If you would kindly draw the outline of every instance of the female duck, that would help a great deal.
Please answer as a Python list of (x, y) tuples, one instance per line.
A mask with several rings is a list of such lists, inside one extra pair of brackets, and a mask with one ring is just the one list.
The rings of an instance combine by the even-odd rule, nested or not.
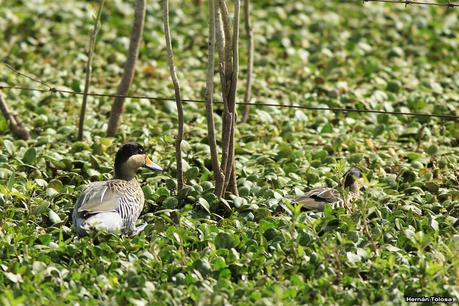
[(361, 188), (366, 188), (362, 181), (362, 176), (361, 171), (357, 168), (353, 167), (344, 174), (343, 181), (343, 185), (344, 189), (347, 193), (346, 202), (344, 199), (343, 195), (337, 190), (333, 188), (323, 187), (311, 190), (303, 195), (293, 198), (292, 201), (302, 205), (305, 209), (323, 211), (326, 204), (331, 204), (334, 209), (340, 207), (348, 209), (347, 204), (351, 202), (359, 196)]
[(80, 236), (86, 235), (91, 229), (102, 230), (112, 233), (121, 233), (134, 235), (143, 230), (146, 224), (136, 227), (135, 224), (144, 206), (144, 195), (140, 185), (135, 179), (136, 172), (141, 167), (146, 167), (152, 170), (161, 171), (162, 169), (151, 161), (144, 152), (144, 148), (140, 145), (135, 143), (127, 143), (122, 146), (116, 154), (115, 163), (115, 172), (112, 180), (91, 183), (81, 194), (76, 202), (72, 217), (76, 232)]

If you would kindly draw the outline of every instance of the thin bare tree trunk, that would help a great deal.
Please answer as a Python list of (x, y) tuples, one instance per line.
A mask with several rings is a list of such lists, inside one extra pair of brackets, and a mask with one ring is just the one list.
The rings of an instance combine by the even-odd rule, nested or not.
[(135, 64), (138, 56), (140, 43), (142, 38), (146, 9), (146, 0), (136, 0), (135, 11), (133, 25), (127, 59), (124, 69), (123, 76), (117, 90), (117, 95), (120, 97), (116, 97), (113, 103), (110, 115), (107, 131), (107, 135), (111, 137), (115, 136), (123, 109), (125, 98), (121, 96), (127, 95), (130, 86), (134, 78)]
[(253, 70), (254, 50), (254, 43), (252, 28), (250, 18), (250, 0), (244, 0), (245, 29), (247, 34), (247, 69), (246, 86), (246, 90), (244, 96), (244, 102), (243, 121), (245, 124), (248, 120), (250, 110), (250, 106), (249, 104), (251, 96), (251, 87)]
[(222, 19), (221, 14), (219, 10), (220, 5), (218, 0), (216, 3), (215, 11), (216, 31), (216, 39), (217, 47), (219, 58), (219, 64), (220, 78), (222, 89), (222, 97), (224, 101), (224, 107), (227, 107), (227, 95), (223, 94), (227, 92), (226, 88), (225, 71), (225, 35), (222, 26)]
[(222, 17), (223, 15), (220, 8), (225, 4), (224, 1), (216, 1), (215, 14), (216, 38), (217, 46), (219, 57), (219, 66), (222, 96), (224, 103), (223, 102), (224, 108), (222, 118), (222, 158), (220, 167), (223, 173), (226, 173), (226, 168), (228, 156), (229, 144), (229, 133), (227, 133), (231, 120), (231, 115), (228, 108), (228, 89), (230, 84), (227, 83), (227, 68), (228, 66), (227, 61), (227, 57), (226, 38), (225, 40), (226, 34), (225, 33), (230, 33), (228, 27), (228, 21), (226, 21), (226, 32), (225, 32), (223, 28)]
[(233, 162), (233, 166), (232, 171), (228, 188), (228, 191), (232, 193), (237, 196), (239, 196), (237, 185), (236, 176), (236, 168), (234, 160)]
[[(219, 0), (219, 9), (223, 22), (223, 28), (225, 36), (224, 35), (225, 41), (225, 72), (226, 76), (231, 75), (232, 71), (232, 51), (233, 53), (232, 46), (232, 37), (230, 21), (227, 5), (225, 0)], [(223, 95), (229, 95), (230, 89), (230, 85), (231, 79), (227, 77), (225, 86), (226, 90)]]
[(240, 6), (240, 0), (235, 0), (235, 5), (234, 10), (232, 46), (233, 51), (231, 81), (230, 95), (228, 100), (229, 104), (229, 109), (231, 116), (231, 122), (229, 127), (230, 131), (228, 157), (226, 168), (225, 177), (227, 177), (227, 184), (233, 182), (231, 188), (233, 193), (238, 194), (237, 187), (235, 177), (236, 176), (235, 169), (235, 155), (234, 140), (236, 121), (236, 111), (235, 107), (236, 103), (236, 94), (238, 77), (239, 65), (239, 53), (238, 49), (239, 39)]
[(222, 158), (220, 168), (224, 175), (224, 183), (222, 195), (224, 195), (229, 185), (231, 192), (238, 194), (235, 176), (234, 161), (234, 134), (236, 119), (235, 105), (236, 86), (237, 88), (238, 52), (240, 3), (239, 0), (235, 1), (234, 9), (233, 28), (232, 28), (227, 6), (225, 0), (217, 0), (215, 14), (216, 37), (219, 56), (220, 77), (222, 90), (222, 96), (224, 103), (224, 109), (222, 117)]
[(182, 105), (180, 88), (173, 57), (174, 56), (172, 46), (169, 23), (169, 5), (168, 0), (163, 0), (163, 14), (165, 37), (168, 56), (168, 63), (171, 75), (172, 80), (174, 85), (175, 95), (176, 102), (178, 114), (178, 132), (176, 140), (176, 151), (177, 173), (177, 178), (178, 192), (182, 189), (184, 184), (184, 180), (182, 162), (182, 155), (181, 144), (183, 139), (184, 129), (184, 124), (183, 107)]
[(93, 30), (91, 34), (88, 49), (88, 57), (86, 65), (86, 72), (84, 92), (83, 97), (79, 120), (78, 140), (83, 140), (84, 125), (88, 96), (92, 71), (92, 67), (93, 57), (95, 46), (97, 34), (99, 27), (100, 20), (102, 11), (104, 4), (104, 0), (101, 0), (98, 10)]
[(0, 92), (0, 110), (8, 122), (9, 123), (9, 127), (13, 135), (21, 139), (26, 140), (30, 139), (30, 135), (28, 131), (23, 125), (22, 123), (17, 116), (11, 113), (4, 99), (2, 92)]
[(214, 73), (215, 39), (215, 0), (209, 0), (209, 40), (208, 47), (209, 51), (208, 58), (207, 85), (206, 83), (206, 116), (207, 120), (209, 144), (211, 152), (212, 165), (215, 177), (216, 184), (215, 189), (215, 195), (220, 198), (222, 194), (224, 183), (224, 177), (219, 165), (217, 147), (215, 133), (215, 126), (213, 116), (213, 109)]

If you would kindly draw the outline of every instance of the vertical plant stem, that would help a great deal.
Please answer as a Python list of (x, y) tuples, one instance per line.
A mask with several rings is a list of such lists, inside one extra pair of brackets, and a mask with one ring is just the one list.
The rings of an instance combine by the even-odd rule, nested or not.
[(228, 133), (225, 133), (227, 125), (230, 121), (230, 115), (228, 109), (228, 100), (226, 78), (226, 73), (225, 44), (225, 36), (222, 25), (222, 18), (220, 10), (220, 1), (216, 1), (215, 13), (216, 27), (216, 38), (217, 48), (219, 56), (219, 67), (221, 88), (223, 103), (224, 108), (222, 118), (222, 157), (221, 168), (224, 174), (225, 172), (226, 163), (228, 152)]
[(208, 63), (206, 91), (206, 113), (209, 143), (211, 154), (212, 165), (215, 177), (216, 184), (215, 189), (215, 195), (220, 198), (221, 197), (224, 183), (224, 178), (219, 165), (217, 147), (215, 133), (215, 126), (213, 116), (213, 106), (214, 76), (215, 45), (215, 0), (209, 0), (209, 22)]
[(216, 41), (219, 58), (219, 64), (220, 78), (222, 89), (222, 97), (224, 101), (224, 107), (227, 107), (227, 96), (225, 93), (227, 92), (226, 88), (225, 71), (226, 73), (225, 60), (225, 35), (222, 26), (222, 19), (221, 14), (219, 9), (220, 5), (219, 6), (219, 1), (216, 1), (215, 14), (216, 36)]
[(184, 131), (184, 127), (183, 104), (182, 106), (180, 87), (178, 79), (174, 62), (172, 45), (170, 33), (169, 20), (169, 5), (168, 0), (163, 0), (163, 16), (165, 37), (168, 57), (168, 63), (174, 88), (175, 94), (176, 103), (178, 114), (178, 132), (176, 140), (176, 151), (177, 173), (177, 180), (178, 192), (183, 188), (184, 182), (182, 162), (182, 154), (181, 145), (183, 138)]
[(232, 68), (231, 79), (230, 98), (229, 100), (231, 104), (229, 106), (233, 108), (229, 111), (234, 111), (236, 101), (235, 97), (236, 93), (238, 79), (239, 65), (239, 49), (238, 51), (239, 43), (239, 33), (240, 11), (240, 0), (235, 0), (234, 16), (233, 23), (232, 51)]
[(364, 232), (371, 244), (373, 251), (376, 256), (379, 256), (379, 253), (378, 248), (371, 234), (371, 232), (368, 223), (368, 212), (367, 201), (368, 200), (364, 199), (364, 207), (362, 217), (363, 215), (363, 228)]
[(99, 26), (101, 15), (105, 0), (101, 0), (98, 10), (93, 30), (90, 36), (89, 44), (88, 49), (88, 57), (86, 65), (86, 71), (84, 92), (83, 97), (79, 120), (78, 140), (83, 140), (84, 125), (88, 96), (92, 71), (92, 64), (97, 34)]
[(227, 73), (226, 46), (226, 35), (223, 29), (222, 14), (220, 9), (221, 5), (221, 1), (216, 1), (215, 12), (216, 40), (219, 57), (219, 66), (221, 86), (222, 95), (223, 103), (224, 108), (222, 118), (222, 158), (220, 167), (223, 173), (226, 173), (226, 168), (228, 156), (229, 144), (229, 138), (228, 127), (231, 121), (231, 115), (228, 108), (228, 88), (230, 84), (227, 84)]
[(250, 0), (244, 0), (244, 10), (245, 24), (245, 28), (247, 35), (247, 69), (246, 84), (246, 88), (244, 96), (244, 102), (243, 121), (245, 124), (248, 120), (250, 110), (250, 106), (249, 104), (251, 96), (251, 87), (253, 70), (254, 50), (254, 42), (252, 29), (250, 17)]
[(225, 0), (219, 0), (219, 11), (221, 14), (224, 34), (225, 44), (224, 42), (225, 49), (225, 73), (227, 77), (225, 82), (225, 86), (226, 90), (223, 93), (223, 95), (229, 95), (231, 83), (232, 63), (232, 51), (233, 40), (231, 30), (230, 20), (227, 6)]
[(134, 77), (135, 68), (135, 64), (138, 56), (140, 43), (143, 33), (144, 22), (146, 10), (146, 0), (136, 0), (134, 18), (127, 58), (124, 68), (124, 72), (116, 93), (118, 95), (113, 102), (107, 129), (107, 135), (111, 137), (115, 136), (123, 109), (125, 98), (121, 96), (126, 96)]
[(30, 139), (30, 134), (28, 130), (24, 127), (18, 117), (11, 113), (9, 109), (3, 96), (2, 92), (0, 92), (0, 110), (5, 118), (8, 122), (9, 123), (9, 127), (13, 135), (21, 139), (26, 140)]
[(218, 46), (223, 46), (223, 52), (219, 52), (220, 67), (223, 67), (223, 79), (221, 82), (222, 92), (222, 96), (224, 103), (224, 110), (222, 120), (222, 155), (221, 168), (225, 176), (225, 180), (223, 194), (226, 192), (231, 169), (227, 169), (229, 157), (231, 132), (233, 117), (234, 115), (229, 108), (231, 103), (230, 98), (232, 67), (232, 37), (230, 19), (227, 6), (225, 0), (219, 0), (217, 5), (218, 9), (219, 17), (222, 21), (219, 27), (223, 27), (223, 36), (218, 32), (217, 33)]
[[(228, 179), (227, 180), (227, 184), (232, 183), (231, 189), (233, 193), (237, 194), (237, 188), (235, 176), (236, 176), (235, 169), (233, 169), (235, 166), (235, 153), (234, 140), (236, 124), (236, 113), (235, 109), (236, 101), (236, 95), (238, 78), (239, 64), (239, 52), (238, 48), (239, 40), (239, 33), (240, 11), (240, 0), (235, 0), (234, 15), (233, 21), (232, 54), (233, 55), (232, 62), (231, 85), (228, 102), (229, 102), (228, 108), (231, 115), (232, 116), (230, 125), (228, 158), (227, 163), (225, 175)], [(229, 177), (234, 176), (234, 179)]]
[(231, 175), (229, 180), (228, 191), (232, 193), (237, 196), (239, 196), (238, 187), (237, 189), (236, 172), (236, 166), (235, 161), (233, 156), (233, 165)]

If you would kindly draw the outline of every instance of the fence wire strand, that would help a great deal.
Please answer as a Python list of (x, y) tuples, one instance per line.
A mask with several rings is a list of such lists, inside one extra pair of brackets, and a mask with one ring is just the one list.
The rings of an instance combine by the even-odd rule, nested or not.
[[(407, 112), (386, 111), (380, 110), (345, 108), (319, 107), (297, 105), (285, 104), (250, 102), (249, 105), (257, 107), (272, 107), (296, 109), (315, 111), (329, 111), (337, 113), (365, 113), (382, 114), (400, 116), (434, 117), (453, 120), (459, 120), (459, 116), (454, 115), (429, 113)], [(0, 89), (6, 90), (15, 89), (28, 91), (58, 93), (74, 95), (82, 95), (85, 93), (68, 90), (58, 89), (51, 87), (48, 89), (44, 89), (20, 86), (4, 86), (0, 85)], [(107, 97), (112, 98), (119, 97), (135, 99), (144, 99), (152, 101), (175, 101), (175, 98), (146, 96), (147, 95), (122, 95), (99, 93), (88, 93), (88, 96), (101, 97)], [(182, 99), (182, 102), (189, 103), (206, 103), (206, 100), (196, 99)], [(215, 104), (223, 104), (223, 101), (214, 101)], [(235, 103), (239, 105), (243, 105), (246, 103), (240, 102)]]
[[(422, 113), (414, 112), (406, 112), (388, 111), (367, 109), (345, 108), (321, 107), (306, 106), (287, 104), (253, 102), (248, 103), (240, 102), (236, 102), (237, 105), (249, 105), (257, 107), (271, 107), (297, 109), (316, 111), (329, 111), (337, 113), (366, 113), (381, 114), (399, 116), (432, 117), (454, 120), (458, 120), (459, 116), (448, 114)], [(75, 95), (84, 95), (84, 93), (65, 89), (59, 89), (49, 83), (45, 82), (34, 76), (29, 75), (19, 71), (7, 63), (3, 61), (3, 64), (14, 73), (18, 75), (47, 87), (47, 89), (33, 88), (35, 87), (0, 85), (0, 90), (10, 90), (14, 89), (28, 91), (57, 93)], [(175, 98), (163, 97), (156, 97), (144, 95), (122, 95), (90, 92), (92, 93), (87, 93), (88, 96), (99, 97), (105, 97), (114, 98), (118, 97), (136, 99), (144, 99), (152, 101), (175, 101)], [(202, 99), (182, 99), (182, 102), (189, 103), (206, 103), (206, 100)], [(214, 100), (213, 102), (217, 104), (224, 104), (223, 101)], [(385, 0), (373, 0), (376, 1), (387, 1)], [(367, 1), (374, 1), (372, 0), (364, 0)]]
[(437, 6), (441, 7), (452, 8), (459, 7), (459, 3), (455, 3), (450, 1), (446, 2), (448, 3), (432, 2), (405, 0), (361, 0), (364, 2), (362, 3), (371, 2), (387, 3), (404, 4), (405, 6), (412, 5), (418, 5)]

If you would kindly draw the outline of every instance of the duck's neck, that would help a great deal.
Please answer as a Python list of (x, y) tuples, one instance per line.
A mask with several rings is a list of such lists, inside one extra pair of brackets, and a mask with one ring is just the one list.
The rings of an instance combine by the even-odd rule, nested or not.
[(347, 190), (352, 193), (358, 193), (360, 189), (358, 183), (355, 181), (351, 183), (347, 182), (344, 183), (343, 186), (344, 189)]
[(113, 178), (116, 179), (124, 180), (129, 181), (133, 180), (135, 178), (136, 172), (130, 169), (128, 169), (125, 167), (119, 165), (115, 165), (115, 170)]
[(113, 177), (113, 179), (118, 179), (122, 180), (129, 181), (133, 180), (135, 177), (136, 176), (123, 175), (119, 174), (115, 174)]
[(358, 193), (360, 189), (357, 182), (355, 182), (349, 186), (349, 190), (354, 193)]

